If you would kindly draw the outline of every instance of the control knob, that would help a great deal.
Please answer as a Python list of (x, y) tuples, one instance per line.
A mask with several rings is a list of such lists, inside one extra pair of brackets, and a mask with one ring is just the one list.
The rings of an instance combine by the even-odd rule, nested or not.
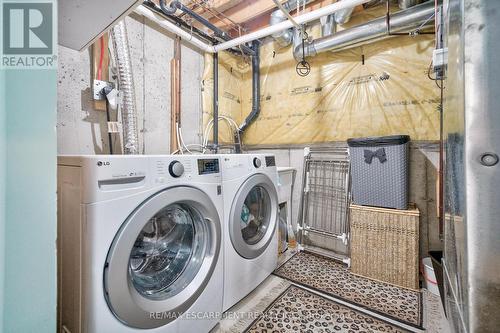
[(183, 175), (184, 171), (184, 166), (178, 161), (174, 161), (170, 163), (169, 168), (169, 172), (172, 177), (177, 178), (181, 177)]
[(256, 168), (260, 168), (262, 164), (261, 160), (260, 159), (256, 157), (255, 159), (254, 157), (253, 163)]

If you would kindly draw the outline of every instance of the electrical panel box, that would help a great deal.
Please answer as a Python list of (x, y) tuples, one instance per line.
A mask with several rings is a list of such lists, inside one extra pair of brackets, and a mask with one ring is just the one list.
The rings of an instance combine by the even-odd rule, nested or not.
[(436, 79), (442, 79), (448, 62), (448, 49), (446, 48), (441, 48), (439, 49), (435, 49), (433, 52), (433, 67), (434, 71), (436, 74)]

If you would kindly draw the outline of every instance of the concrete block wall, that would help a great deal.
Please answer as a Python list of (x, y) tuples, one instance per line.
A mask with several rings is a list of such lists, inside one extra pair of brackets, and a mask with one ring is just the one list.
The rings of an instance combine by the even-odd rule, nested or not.
[[(174, 43), (174, 36), (165, 32), (154, 23), (135, 13), (126, 18), (136, 96), (136, 103), (138, 115), (140, 152), (146, 154), (170, 154), (170, 61), (173, 57)], [(60, 46), (59, 53), (57, 129), (59, 154), (107, 154), (109, 151), (107, 134), (106, 113), (93, 109), (91, 73), (92, 69), (91, 63), (90, 50), (79, 52)], [(184, 138), (186, 144), (201, 142), (201, 79), (204, 67), (203, 54), (184, 43), (181, 50), (182, 56), (182, 84), (181, 119)], [(113, 151), (120, 151), (120, 141), (117, 140)]]

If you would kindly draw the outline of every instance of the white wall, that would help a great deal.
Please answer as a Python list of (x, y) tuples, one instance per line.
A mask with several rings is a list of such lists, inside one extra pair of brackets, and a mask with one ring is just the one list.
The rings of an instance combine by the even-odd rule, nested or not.
[(54, 128), (56, 121), (56, 69), (17, 70), (5, 70), (5, 111), (5, 132), (0, 130), (1, 134), (6, 133), (5, 158), (0, 160), (4, 165), (1, 169), (5, 170), (5, 210), (4, 239), (0, 239), (0, 246), (4, 247), (4, 268), (0, 266), (4, 279), (2, 287), (3, 299), (3, 321), (0, 332), (16, 333), (33, 332), (47, 333), (56, 331), (56, 135)]
[(0, 69), (0, 331), (3, 327), (4, 297), (4, 278), (5, 266), (4, 262), (5, 248), (5, 220), (6, 216), (5, 211), (5, 195), (6, 188), (5, 184), (6, 168), (6, 136), (5, 132), (6, 128), (5, 122), (6, 118), (5, 91), (5, 72)]
[[(173, 56), (174, 43), (173, 36), (164, 32), (154, 23), (136, 14), (126, 17), (136, 95), (136, 104), (138, 113), (140, 152), (147, 154), (168, 154), (170, 149), (170, 61)], [(109, 150), (106, 129), (106, 112), (94, 110), (91, 95), (91, 60), (88, 50), (79, 52), (63, 47), (59, 47), (58, 96), (58, 117), (57, 122), (58, 154), (107, 154)], [(181, 113), (185, 143), (199, 143), (201, 130), (201, 81), (204, 65), (203, 55), (186, 45), (182, 46), (182, 90)]]

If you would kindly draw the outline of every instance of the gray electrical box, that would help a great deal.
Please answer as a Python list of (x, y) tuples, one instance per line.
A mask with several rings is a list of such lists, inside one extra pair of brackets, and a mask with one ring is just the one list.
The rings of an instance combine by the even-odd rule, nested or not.
[(140, 0), (115, 0), (111, 1), (93, 0), (65, 0), (63, 1), (58, 1), (58, 40), (60, 45), (76, 50), (80, 51), (86, 48), (121, 19), (132, 11), (137, 6), (143, 2)]

